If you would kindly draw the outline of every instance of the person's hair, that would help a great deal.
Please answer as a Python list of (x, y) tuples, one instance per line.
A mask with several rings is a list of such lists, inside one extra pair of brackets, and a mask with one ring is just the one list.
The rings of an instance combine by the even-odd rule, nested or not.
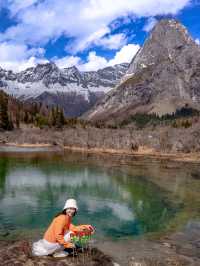
[[(66, 212), (67, 208), (63, 210), (56, 214), (55, 217), (57, 217), (61, 215), (66, 215)], [(73, 216), (75, 216), (77, 212), (77, 211), (76, 209)]]

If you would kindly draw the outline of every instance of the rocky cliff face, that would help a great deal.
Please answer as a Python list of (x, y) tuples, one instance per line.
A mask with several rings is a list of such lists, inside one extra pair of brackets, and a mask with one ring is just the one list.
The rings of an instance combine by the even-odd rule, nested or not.
[(160, 115), (174, 112), (186, 104), (200, 110), (200, 48), (190, 36), (185, 27), (175, 20), (171, 19), (164, 19), (157, 23), (149, 37), (133, 59), (126, 74), (123, 78), (121, 84), (111, 91), (100, 101), (95, 106), (85, 117), (89, 119), (96, 120), (100, 119), (109, 121), (127, 118), (128, 115), (140, 112), (145, 113), (156, 113)]
[(48, 63), (46, 64), (39, 64), (35, 67), (29, 68), (19, 73), (15, 73), (0, 68), (0, 88), (4, 90), (9, 94), (13, 95), (22, 100), (27, 101), (38, 101), (50, 105), (58, 105), (64, 108), (66, 116), (79, 116), (90, 108), (100, 98), (107, 92), (114, 87), (115, 87), (127, 70), (129, 65), (126, 63), (102, 69), (97, 71), (81, 72), (75, 67), (60, 69), (53, 63)]

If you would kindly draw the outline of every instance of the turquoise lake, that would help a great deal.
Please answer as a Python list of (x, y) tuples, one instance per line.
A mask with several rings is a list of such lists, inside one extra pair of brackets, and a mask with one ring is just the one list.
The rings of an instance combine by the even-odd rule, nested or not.
[[(132, 165), (127, 168), (126, 164), (119, 164), (119, 160), (113, 161), (107, 157), (103, 160), (90, 156), (68, 153), (56, 154), (52, 152), (41, 153), (26, 152), (22, 153), (1, 154), (0, 159), (0, 235), (10, 235), (14, 232), (37, 230), (42, 234), (56, 213), (62, 209), (66, 199), (72, 197), (77, 199), (79, 208), (79, 212), (74, 219), (74, 224), (91, 224), (96, 227), (96, 238), (113, 238), (134, 237), (143, 236), (147, 234), (162, 231), (182, 212), (184, 212), (184, 197), (182, 199), (170, 191), (152, 181), (152, 174), (147, 169), (147, 164), (149, 169), (153, 170), (158, 169), (154, 175), (166, 175), (166, 171), (173, 176), (173, 170), (163, 170), (158, 163), (145, 162), (136, 160), (136, 164), (132, 159)], [(176, 171), (176, 178), (181, 178), (181, 170), (178, 176)], [(151, 174), (151, 179), (147, 176)]]

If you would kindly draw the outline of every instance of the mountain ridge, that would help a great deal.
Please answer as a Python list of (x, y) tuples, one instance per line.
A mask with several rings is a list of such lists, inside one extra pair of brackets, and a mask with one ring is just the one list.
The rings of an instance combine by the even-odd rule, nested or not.
[(93, 120), (122, 120), (129, 115), (137, 113), (155, 113), (159, 115), (163, 115), (167, 113), (172, 113), (186, 104), (194, 108), (199, 109), (200, 97), (200, 48), (191, 37), (186, 29), (179, 21), (172, 19), (163, 19), (156, 24), (143, 46), (133, 58), (125, 75), (118, 86), (112, 90), (89, 111), (84, 117)]
[(129, 64), (125, 63), (105, 68), (95, 71), (81, 72), (75, 66), (67, 68), (61, 69), (53, 62), (43, 64), (39, 64), (35, 67), (27, 68), (26, 70), (16, 73), (0, 68), (0, 88), (2, 89), (7, 93), (23, 101), (35, 101), (50, 105), (58, 105), (64, 109), (66, 116), (79, 116), (86, 111), (100, 98), (107, 92), (114, 87), (115, 87), (127, 70)]

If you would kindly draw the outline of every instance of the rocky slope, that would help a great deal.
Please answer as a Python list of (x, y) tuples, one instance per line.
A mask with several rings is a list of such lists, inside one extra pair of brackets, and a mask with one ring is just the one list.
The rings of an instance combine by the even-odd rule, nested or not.
[(97, 71), (81, 72), (75, 67), (60, 69), (53, 63), (47, 63), (45, 64), (39, 64), (35, 67), (29, 68), (19, 73), (15, 73), (0, 68), (0, 88), (22, 100), (29, 101), (36, 101), (51, 105), (58, 105), (64, 109), (66, 115), (71, 117), (80, 115), (94, 105), (95, 102), (118, 83), (129, 67), (126, 63), (104, 68)]
[(156, 24), (149, 37), (133, 59), (126, 74), (123, 78), (121, 84), (111, 91), (100, 101), (96, 105), (90, 112), (85, 115), (86, 118), (94, 120), (107, 120), (109, 121), (122, 120), (129, 115), (137, 113), (156, 113), (160, 115), (168, 113), (172, 113), (186, 104), (200, 110), (200, 48), (190, 36), (185, 27), (177, 21), (172, 19), (164, 19)]

